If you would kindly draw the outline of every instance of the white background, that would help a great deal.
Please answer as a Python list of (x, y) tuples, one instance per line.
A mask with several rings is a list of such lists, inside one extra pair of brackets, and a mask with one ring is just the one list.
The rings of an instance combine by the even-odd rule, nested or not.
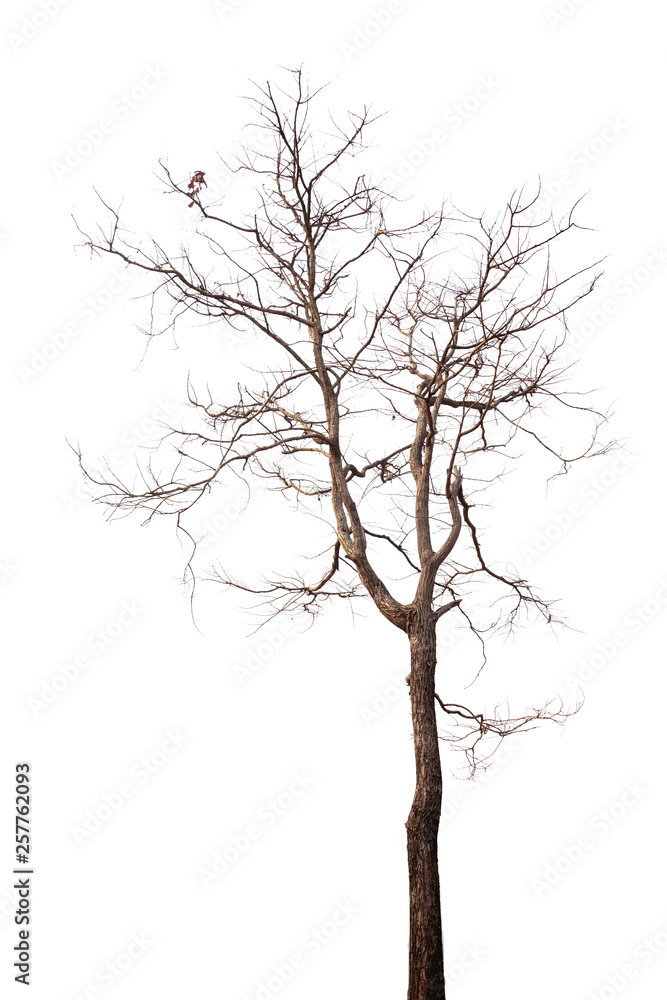
[[(304, 635), (279, 636), (279, 622), (252, 636), (253, 621), (234, 596), (203, 586), (192, 610), (179, 582), (185, 556), (170, 522), (141, 528), (139, 517), (106, 524), (102, 509), (84, 500), (70, 440), (95, 460), (118, 450), (117, 471), (131, 471), (135, 442), (149, 444), (161, 402), (179, 406), (190, 361), (236, 373), (254, 348), (228, 349), (215, 329), (184, 330), (179, 351), (167, 336), (144, 355), (145, 287), (118, 288), (110, 261), (90, 260), (70, 215), (89, 228), (105, 218), (92, 186), (115, 204), (126, 196), (128, 225), (181, 237), (186, 219), (152, 173), (165, 155), (179, 177), (219, 168), (215, 152), (232, 153), (248, 112), (249, 80), (281, 79), (280, 67), (303, 64), (314, 86), (333, 80), (325, 101), (338, 112), (367, 103), (389, 113), (374, 126), (373, 164), (380, 175), (424, 159), (400, 188), (420, 205), (449, 197), (462, 209), (497, 211), (515, 188), (540, 177), (557, 215), (585, 192), (577, 252), (592, 260), (607, 255), (605, 282), (573, 320), (578, 386), (602, 386), (602, 399), (615, 406), (613, 432), (628, 450), (576, 469), (544, 491), (545, 468), (528, 462), (499, 492), (491, 541), (495, 558), (514, 561), (550, 596), (558, 597), (575, 630), (553, 637), (537, 628), (499, 652), (468, 699), (479, 709), (508, 696), (514, 708), (582, 683), (586, 706), (563, 730), (551, 726), (513, 740), (513, 750), (476, 786), (448, 776), (440, 843), (449, 998), (655, 998), (664, 992), (666, 960), (663, 630), (667, 574), (664, 540), (664, 295), (665, 255), (663, 42), (654, 4), (593, 0), (556, 6), (528, 2), (447, 4), (404, 0), (378, 30), (372, 18), (383, 6), (239, 0), (234, 5), (147, 0), (109, 4), (10, 1), (2, 13), (4, 138), (0, 258), (4, 291), (2, 593), (4, 632), (0, 892), (0, 980), (13, 979), (12, 788), (15, 761), (31, 760), (34, 774), (34, 997), (55, 1000), (78, 997), (319, 998), (406, 995), (408, 921), (405, 828), (414, 783), (404, 638), (370, 608), (354, 624), (344, 609), (332, 608)], [(237, 490), (228, 489), (208, 509), (220, 527), (210, 552), (232, 557), (247, 538), (281, 537), (283, 562), (299, 543), (299, 523), (287, 508), (258, 499), (236, 517)], [(254, 822), (262, 835), (208, 890), (197, 873)], [(84, 842), (75, 830), (128, 780), (133, 794)], [(448, 695), (448, 661), (475, 673), (475, 651), (442, 641), (438, 689)], [(65, 172), (56, 165), (106, 116), (113, 127), (91, 153)], [(30, 703), (82, 652), (90, 662), (43, 710)], [(295, 772), (313, 781), (271, 826), (259, 811), (289, 788)], [(340, 901), (356, 911), (317, 954), (303, 940), (337, 913)], [(298, 952), (306, 961), (285, 986), (260, 987)], [(123, 98), (151, 72), (159, 83), (127, 113)], [(416, 151), (446, 119), (447, 139), (425, 158)], [(120, 634), (99, 655), (89, 643), (99, 627)], [(151, 942), (135, 961), (124, 960), (133, 934)], [(160, 755), (168, 732), (187, 737), (176, 753)], [(588, 848), (575, 864), (564, 856), (583, 835)], [(126, 628), (114, 627), (124, 602), (136, 609)], [(233, 666), (262, 663), (242, 684)], [(141, 760), (154, 754), (153, 774), (144, 782)], [(443, 750), (446, 776), (461, 763)], [(276, 652), (253, 660), (273, 635)], [(123, 975), (98, 970), (120, 959)], [(263, 569), (257, 547), (247, 570)], [(61, 333), (72, 322), (78, 333), (66, 342)], [(567, 524), (572, 502), (581, 515)]]

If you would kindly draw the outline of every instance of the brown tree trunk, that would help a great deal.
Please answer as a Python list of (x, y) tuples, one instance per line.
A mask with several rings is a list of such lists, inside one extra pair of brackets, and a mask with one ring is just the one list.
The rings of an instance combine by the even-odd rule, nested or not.
[(416, 767), (416, 789), (410, 813), (406, 824), (409, 876), (410, 912), (409, 978), (408, 1000), (445, 1000), (441, 911), (437, 845), (442, 795), (442, 778), (435, 708), (436, 631), (435, 616), (430, 610), (413, 615), (408, 629), (411, 651), (410, 687)]

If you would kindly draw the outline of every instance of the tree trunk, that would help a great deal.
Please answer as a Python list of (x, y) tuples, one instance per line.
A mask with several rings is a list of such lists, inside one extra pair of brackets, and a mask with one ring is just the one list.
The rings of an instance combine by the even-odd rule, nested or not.
[(416, 789), (410, 813), (406, 824), (409, 876), (410, 910), (409, 982), (408, 1000), (445, 1000), (441, 911), (437, 845), (442, 795), (442, 778), (435, 708), (436, 629), (434, 614), (429, 610), (415, 616), (408, 629), (411, 651), (410, 687), (416, 767)]

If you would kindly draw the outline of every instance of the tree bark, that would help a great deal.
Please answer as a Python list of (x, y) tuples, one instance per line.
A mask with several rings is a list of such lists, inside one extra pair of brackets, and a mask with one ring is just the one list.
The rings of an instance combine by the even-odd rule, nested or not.
[(408, 1000), (445, 1000), (441, 910), (437, 842), (442, 800), (442, 778), (435, 707), (436, 617), (430, 608), (412, 615), (408, 630), (411, 652), (410, 688), (416, 769), (416, 789), (410, 813), (406, 823), (409, 878), (410, 912), (409, 978)]

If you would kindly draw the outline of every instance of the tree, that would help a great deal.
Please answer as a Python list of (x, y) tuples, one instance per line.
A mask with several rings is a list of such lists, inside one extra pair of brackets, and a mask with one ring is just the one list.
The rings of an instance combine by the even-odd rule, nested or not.
[[(554, 606), (511, 568), (501, 569), (486, 553), (478, 512), (482, 490), (501, 479), (514, 442), (522, 438), (555, 458), (556, 475), (567, 471), (573, 461), (605, 453), (611, 445), (597, 442), (606, 417), (564, 390), (568, 369), (559, 362), (570, 309), (596, 287), (597, 263), (558, 278), (551, 260), (555, 250), (579, 228), (572, 212), (562, 220), (535, 217), (538, 197), (515, 193), (497, 218), (475, 217), (445, 207), (406, 222), (402, 202), (362, 175), (350, 174), (349, 162), (365, 149), (365, 135), (373, 120), (367, 107), (324, 132), (312, 128), (314, 94), (295, 69), (285, 90), (268, 83), (251, 98), (262, 143), (245, 146), (231, 172), (249, 182), (256, 202), (247, 214), (232, 219), (207, 198), (206, 172), (198, 169), (179, 182), (161, 160), (168, 192), (186, 200), (194, 219), (191, 244), (172, 253), (157, 243), (134, 245), (116, 210), (105, 203), (111, 218), (85, 245), (153, 275), (172, 306), (161, 324), (153, 308), (149, 337), (173, 328), (184, 317), (203, 316), (229, 330), (257, 335), (262, 366), (252, 384), (239, 384), (235, 398), (222, 400), (187, 381), (193, 427), (171, 427), (160, 448), (163, 464), (157, 472), (151, 462), (135, 483), (87, 472), (112, 514), (169, 515), (196, 547), (189, 525), (190, 511), (215, 483), (230, 474), (266, 481), (324, 522), (331, 538), (324, 565), (252, 583), (215, 566), (211, 575), (221, 583), (253, 595), (271, 615), (282, 612), (316, 614), (331, 599), (369, 598), (384, 618), (406, 635), (410, 652), (409, 690), (413, 725), (417, 785), (407, 822), (410, 915), (409, 1000), (434, 1000), (445, 996), (437, 840), (442, 798), (440, 738), (462, 750), (473, 775), (504, 737), (546, 719), (560, 723), (574, 710), (554, 701), (518, 716), (496, 709), (490, 714), (442, 698), (435, 689), (437, 623), (447, 614), (460, 618), (484, 646), (485, 636), (535, 619), (556, 622)], [(585, 440), (569, 454), (561, 440), (551, 441), (550, 425), (567, 410), (583, 419)], [(441, 737), (436, 715), (439, 708), (448, 727)], [(394, 585), (395, 561), (400, 561), (404, 577)]]

